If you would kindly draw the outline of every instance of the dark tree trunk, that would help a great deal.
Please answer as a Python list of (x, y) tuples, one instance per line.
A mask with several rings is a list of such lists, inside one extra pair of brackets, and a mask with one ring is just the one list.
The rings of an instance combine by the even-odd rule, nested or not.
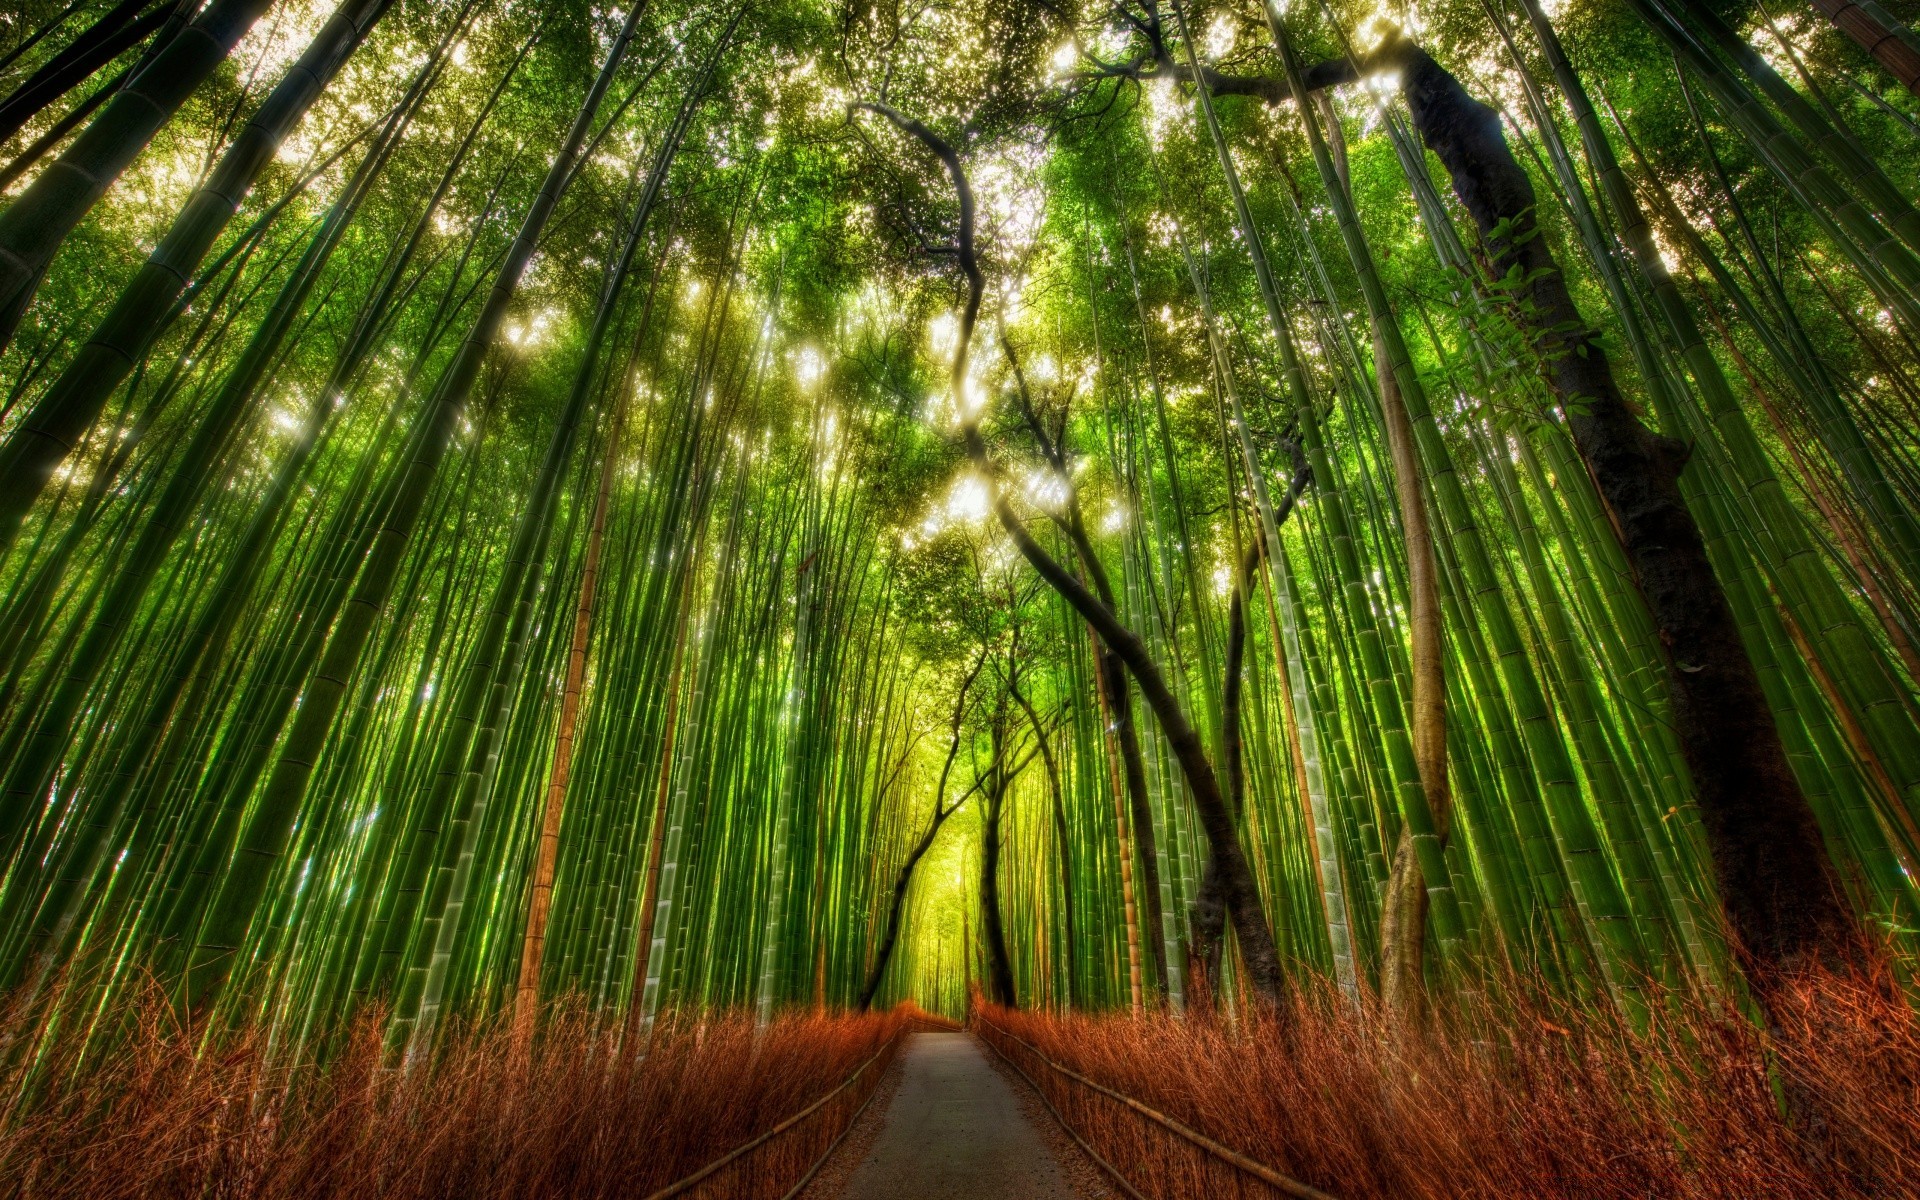
[[(1530, 181), (1509, 150), (1496, 113), (1468, 95), (1457, 80), (1423, 51), (1402, 41), (1380, 52), (1400, 69), (1404, 94), (1420, 137), (1447, 169), (1455, 192), (1483, 236), (1494, 278), (1513, 291), (1513, 316), (1537, 347), (1578, 449), (1605, 501), (1665, 647), (1676, 730), (1689, 766), (1728, 924), (1763, 1003), (1774, 985), (1812, 966), (1845, 967), (1859, 954), (1860, 940), (1835, 881), (1812, 810), (1793, 773), (1732, 612), (1677, 483), (1688, 448), (1645, 427), (1623, 400), (1595, 334), (1582, 319), (1536, 220), (1536, 199)], [(1333, 82), (1352, 67), (1340, 63), (1317, 82)]]
[[(1241, 720), (1247, 626), (1246, 607), (1256, 585), (1257, 573), (1265, 558), (1266, 540), (1263, 529), (1245, 549), (1229, 602), (1228, 635), (1223, 672), (1221, 719), (1222, 766), (1227, 782), (1227, 806), (1231, 817), (1237, 825), (1244, 805), (1245, 783), (1244, 753)], [(1219, 991), (1224, 931), (1227, 918), (1225, 880), (1211, 859), (1204, 871), (1191, 913), (1188, 976), (1194, 994), (1189, 1005), (1205, 1008)], [(1293, 445), (1294, 474), (1273, 515), (1276, 529), (1284, 524), (1313, 475), (1298, 445)]]
[(869, 1009), (881, 985), (897, 939), (914, 869), (931, 847), (942, 825), (964, 803), (965, 795), (949, 807), (945, 802), (946, 788), (961, 747), (961, 733), (972, 688), (986, 662), (986, 653), (983, 649), (961, 683), (949, 721), (950, 744), (936, 786), (933, 819), (925, 833), (914, 845), (898, 873), (889, 908), (888, 920), (859, 1000), (858, 1009), (863, 1012)]
[[(1245, 551), (1230, 599), (1222, 697), (1222, 768), (1227, 780), (1228, 804), (1233, 819), (1238, 822), (1244, 805), (1245, 777), (1241, 716), (1246, 639), (1246, 601), (1264, 554), (1265, 535), (1255, 538)], [(1211, 861), (1204, 871), (1191, 914), (1189, 981), (1201, 985), (1191, 1003), (1201, 1008), (1218, 994), (1226, 914), (1222, 880)]]
[[(1262, 900), (1215, 773), (1197, 731), (1191, 726), (1141, 640), (1069, 572), (1040, 547), (1003, 495), (995, 496), (995, 512), (1003, 528), (1036, 571), (1084, 617), (1132, 673), (1159, 722), (1192, 794), (1196, 813), (1212, 854), (1209, 871), (1218, 870), (1229, 916), (1234, 924), (1251, 985), (1268, 1001), (1280, 1000), (1284, 978), (1271, 930), (1266, 923)], [(991, 471), (991, 461), (977, 427), (962, 431), (970, 458), (981, 468)]]
[[(1119, 749), (1134, 847), (1138, 849), (1141, 867), (1140, 908), (1154, 980), (1163, 1002), (1170, 987), (1164, 935), (1157, 845), (1138, 726), (1134, 721), (1131, 690), (1124, 662), (1109, 646), (1100, 650), (1096, 659), (1096, 683)], [(1109, 575), (1088, 537), (1076, 487), (1070, 484), (1065, 514), (1053, 519), (1074, 546), (1086, 576), (1102, 603), (1117, 614), (1119, 609)], [(1050, 434), (1033, 405), (1014, 345), (1003, 331), (1000, 340), (1014, 374), (1022, 417), (1045, 457), (1064, 480), (1073, 478), (1059, 434), (1064, 431), (1065, 414), (1060, 415), (1061, 427)]]
[(936, 808), (934, 819), (923, 836), (914, 845), (897, 876), (890, 903), (887, 923), (859, 1000), (858, 1011), (868, 1011), (882, 983), (899, 935), (900, 927), (915, 868), (930, 848), (941, 827), (953, 811)]
[[(1220, 861), (1226, 895), (1251, 984), (1268, 1000), (1278, 1002), (1284, 985), (1276, 944), (1265, 919), (1263, 902), (1203, 745), (1144, 644), (1110, 609), (1039, 544), (1006, 497), (976, 418), (962, 424), (961, 441), (974, 467), (992, 481), (992, 506), (999, 523), (1036, 572), (1084, 618), (1133, 675), (1167, 739), (1192, 794), (1195, 810), (1214, 857)], [(984, 280), (974, 248), (974, 196), (956, 150), (922, 123), (881, 104), (862, 102), (859, 107), (882, 115), (940, 159), (954, 185), (961, 212), (955, 251), (968, 288), (961, 314), (958, 345), (950, 375), (951, 394), (963, 395), (971, 340), (984, 294)]]
[(1017, 1008), (1017, 996), (998, 893), (998, 869), (1001, 845), (1001, 829), (1005, 795), (1011, 780), (1002, 767), (997, 766), (988, 790), (982, 840), (981, 895), (988, 956), (988, 996), (995, 1004)]
[(1133, 846), (1137, 850), (1141, 865), (1139, 892), (1142, 936), (1163, 1001), (1168, 983), (1156, 840), (1138, 728), (1133, 718), (1132, 699), (1126, 669), (1111, 649), (1101, 651), (1101, 679), (1120, 751), (1128, 802)]

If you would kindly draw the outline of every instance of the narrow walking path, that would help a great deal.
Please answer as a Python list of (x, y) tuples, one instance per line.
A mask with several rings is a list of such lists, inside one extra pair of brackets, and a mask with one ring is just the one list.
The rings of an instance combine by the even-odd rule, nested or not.
[(848, 1181), (842, 1200), (943, 1200), (947, 1198), (980, 1197), (1001, 1200), (1076, 1200), (1081, 1194), (1046, 1139), (1032, 1123), (1006, 1079), (990, 1065), (984, 1049), (965, 1032), (932, 1032), (914, 1034), (902, 1054), (902, 1079), (884, 1115), (885, 1123), (870, 1152)]

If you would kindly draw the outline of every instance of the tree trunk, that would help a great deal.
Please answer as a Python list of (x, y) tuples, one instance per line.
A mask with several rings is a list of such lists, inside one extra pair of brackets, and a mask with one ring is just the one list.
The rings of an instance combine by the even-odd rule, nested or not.
[[(1254, 590), (1256, 574), (1267, 555), (1268, 542), (1264, 521), (1258, 538), (1247, 546), (1234, 579), (1229, 603), (1228, 630), (1221, 704), (1223, 768), (1227, 778), (1229, 807), (1235, 822), (1241, 819), (1245, 795), (1244, 742), (1241, 727), (1247, 626), (1246, 606)], [(1218, 995), (1221, 973), (1221, 954), (1226, 917), (1223, 879), (1210, 862), (1202, 877), (1191, 915), (1192, 934), (1189, 957), (1189, 978), (1202, 981), (1206, 988), (1192, 1004), (1204, 1008), (1206, 1001)], [(1290, 515), (1313, 475), (1295, 446), (1295, 473), (1284, 495), (1270, 514), (1275, 534)], [(1302, 772), (1302, 795), (1309, 791)]]
[(957, 811), (965, 797), (950, 808), (944, 804), (946, 787), (961, 746), (961, 730), (971, 689), (986, 661), (984, 649), (962, 682), (949, 720), (950, 744), (936, 787), (933, 820), (924, 835), (915, 843), (897, 876), (889, 907), (887, 922), (859, 1000), (858, 1011), (868, 1011), (882, 983), (896, 942), (914, 869), (931, 847), (943, 823)]
[[(1131, 690), (1123, 663), (1110, 648), (1103, 648), (1095, 635), (1096, 688), (1122, 772), (1115, 782), (1117, 804), (1120, 782), (1124, 780), (1127, 818), (1121, 821), (1124, 842), (1131, 840), (1138, 849), (1141, 878), (1139, 890), (1133, 890), (1128, 876), (1130, 950), (1137, 954), (1141, 941), (1152, 958), (1154, 984), (1163, 1002), (1172, 990), (1168, 975), (1160, 887), (1158, 849), (1138, 726), (1134, 719)], [(1023, 417), (1045, 456), (1067, 487), (1066, 513), (1053, 518), (1075, 549), (1085, 574), (1101, 603), (1116, 614), (1120, 610), (1110, 578), (1087, 533), (1077, 488), (1071, 482), (1073, 474), (1060, 441), (1048, 433), (1033, 407), (1015, 348), (1003, 330), (999, 338), (1014, 374)], [(1135, 900), (1142, 910), (1136, 924)], [(1132, 838), (1124, 836), (1130, 826)]]
[(986, 791), (986, 809), (982, 829), (981, 896), (988, 963), (987, 981), (989, 998), (993, 1003), (1007, 1007), (1018, 1007), (1017, 995), (998, 892), (998, 876), (1005, 797), (1014, 779), (1004, 762), (1005, 719), (1004, 702), (1002, 710), (996, 717), (993, 733), (995, 762)]
[(1859, 937), (1835, 883), (1811, 808), (1790, 769), (1777, 728), (1694, 519), (1684, 504), (1677, 481), (1688, 450), (1643, 426), (1617, 390), (1605, 355), (1572, 301), (1563, 276), (1535, 222), (1535, 193), (1510, 151), (1495, 112), (1471, 98), (1452, 75), (1417, 48), (1402, 42), (1386, 50), (1401, 67), (1404, 93), (1422, 140), (1440, 159), (1491, 252), (1493, 277), (1518, 280), (1515, 314), (1536, 342), (1580, 453), (1609, 508), (1665, 647), (1677, 734), (1692, 776), (1719, 888), (1733, 935), (1763, 1003), (1775, 986), (1809, 967), (1848, 967), (1860, 951)]
[(942, 809), (938, 795), (933, 820), (924, 834), (914, 845), (898, 873), (891, 897), (886, 925), (858, 1003), (859, 1012), (869, 1011), (883, 981), (897, 940), (914, 870), (931, 847), (942, 825), (958, 809)]
[[(1443, 852), (1449, 835), (1451, 796), (1448, 774), (1445, 657), (1435, 546), (1424, 499), (1425, 486), (1411, 424), (1375, 322), (1373, 340), (1374, 359), (1408, 565), (1412, 681), (1411, 732), (1417, 771), (1438, 842)], [(1424, 987), (1424, 941), (1429, 899), (1410, 831), (1403, 827), (1391, 867), (1382, 922), (1382, 997), (1388, 1012), (1407, 1025), (1420, 1020)], [(1397, 904), (1407, 906), (1402, 914), (1392, 911)]]
[[(1221, 711), (1222, 716), (1221, 759), (1227, 782), (1229, 808), (1237, 822), (1244, 808), (1245, 779), (1244, 746), (1241, 724), (1246, 636), (1246, 601), (1266, 548), (1263, 535), (1248, 546), (1234, 579), (1229, 609)], [(1203, 985), (1193, 999), (1192, 1007), (1203, 1010), (1219, 992), (1226, 913), (1222, 879), (1211, 863), (1203, 873), (1192, 911), (1189, 978)]]
[(1109, 692), (1109, 702), (1124, 771), (1131, 827), (1141, 866), (1141, 921), (1159, 1003), (1163, 1003), (1171, 989), (1164, 937), (1157, 839), (1152, 814), (1138, 725), (1135, 720), (1130, 685), (1117, 655), (1102, 653), (1107, 665), (1104, 675)]
[[(1434, 539), (1424, 500), (1426, 488), (1414, 433), (1378, 314), (1369, 318), (1374, 369), (1408, 568), (1412, 687), (1411, 737), (1416, 769), (1437, 839), (1443, 851), (1448, 837), (1451, 799), (1446, 740), (1446, 690), (1443, 630)], [(1418, 1025), (1424, 1005), (1424, 946), (1429, 905), (1411, 832), (1403, 827), (1396, 845), (1383, 903), (1381, 945), (1381, 994), (1387, 1012), (1404, 1027)], [(1326, 91), (1313, 94), (1326, 128), (1339, 183), (1351, 204), (1351, 186), (1344, 133)]]
[(1035, 571), (1081, 615), (1133, 675), (1180, 764), (1202, 826), (1225, 882), (1224, 891), (1253, 986), (1271, 1003), (1282, 998), (1283, 975), (1273, 934), (1265, 919), (1264, 904), (1202, 742), (1140, 638), (1035, 540), (1005, 494), (979, 426), (979, 416), (965, 400), (970, 345), (984, 293), (984, 279), (974, 249), (974, 197), (956, 150), (923, 124), (883, 105), (867, 103), (861, 106), (881, 114), (940, 158), (953, 183), (961, 208), (957, 254), (968, 285), (949, 382), (951, 398), (966, 417), (960, 433), (970, 461), (989, 483), (993, 511), (1000, 524)]

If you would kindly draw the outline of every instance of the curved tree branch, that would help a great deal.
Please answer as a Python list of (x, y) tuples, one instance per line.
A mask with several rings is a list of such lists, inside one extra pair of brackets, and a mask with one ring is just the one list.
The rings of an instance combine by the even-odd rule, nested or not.
[(966, 454), (987, 481), (996, 518), (1029, 563), (1090, 625), (1134, 677), (1163, 730), (1186, 779), (1215, 861), (1225, 881), (1225, 890), (1251, 983), (1262, 996), (1277, 1002), (1284, 986), (1277, 950), (1260, 895), (1206, 750), (1141, 639), (1123, 624), (1115, 613), (1035, 540), (1008, 498), (1002, 473), (993, 462), (979, 425), (979, 414), (968, 406), (965, 390), (971, 341), (984, 294), (984, 280), (975, 251), (975, 199), (955, 148), (921, 122), (884, 105), (864, 101), (856, 106), (884, 117), (939, 158), (950, 176), (960, 207), (959, 262), (968, 284), (950, 382), (954, 399), (962, 417), (961, 437)]

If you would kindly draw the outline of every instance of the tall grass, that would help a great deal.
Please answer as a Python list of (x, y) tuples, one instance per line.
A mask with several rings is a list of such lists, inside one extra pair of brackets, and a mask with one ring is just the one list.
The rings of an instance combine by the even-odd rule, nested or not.
[[(1055, 1016), (982, 1007), (980, 1031), (1023, 1067), (1080, 1135), (1146, 1195), (1235, 1195), (1236, 1174), (1127, 1108), (1034, 1062), (1031, 1054), (994, 1032), (995, 1025), (1061, 1065), (1154, 1108), (1250, 1158), (1346, 1200), (1484, 1197), (1758, 1200), (1920, 1195), (1920, 1020), (1893, 992), (1820, 979), (1799, 989), (1801, 1020), (1767, 1038), (1730, 1006), (1698, 1000), (1667, 1004), (1640, 1031), (1510, 987), (1481, 994), (1441, 1016), (1429, 1035), (1390, 1041), (1376, 1018), (1343, 1006), (1333, 994), (1293, 995), (1284, 1012), (1223, 1025), (1167, 1017)], [(1790, 1089), (1813, 1122), (1782, 1120), (1783, 1097)]]
[(805, 1120), (688, 1194), (776, 1198), (786, 1193), (842, 1132), (884, 1073), (884, 1057), (845, 1090), (834, 1090), (868, 1059), (891, 1052), (908, 1012), (866, 1016), (794, 1015), (757, 1029), (747, 1016), (663, 1017), (639, 1055), (621, 1047), (619, 1022), (603, 1022), (576, 1005), (559, 1008), (525, 1057), (516, 1060), (508, 1021), (449, 1031), (441, 1054), (410, 1069), (396, 1069), (382, 1046), (380, 1014), (369, 1013), (345, 1034), (338, 1053), (326, 1063), (279, 1061), (258, 1028), (243, 1029), (203, 1046), (200, 1030), (179, 1028), (162, 1003), (145, 1003), (131, 1014), (110, 1055), (83, 1054), (78, 1036), (55, 1037), (33, 1070), (43, 1082), (23, 1104), (24, 1068), (15, 1066), (6, 1081), (14, 1109), (0, 1135), (0, 1194), (46, 1199), (151, 1200), (166, 1197), (418, 1197), (646, 1197), (766, 1132), (830, 1092), (833, 1098)]

